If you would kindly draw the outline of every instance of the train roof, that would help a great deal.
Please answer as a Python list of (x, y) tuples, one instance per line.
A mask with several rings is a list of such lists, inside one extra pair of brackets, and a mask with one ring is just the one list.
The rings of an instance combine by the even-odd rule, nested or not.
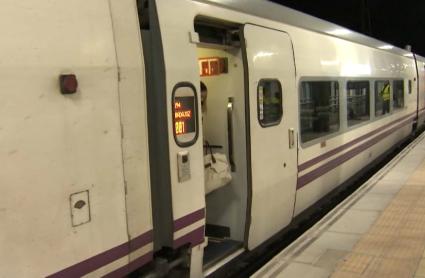
[(406, 50), (376, 39), (324, 20), (318, 18), (301, 12), (266, 0), (195, 0), (193, 1), (201, 2), (224, 7), (234, 10), (275, 21), (309, 30), (316, 32), (325, 34), (364, 45), (374, 48), (381, 49), (398, 55), (402, 55), (408, 57), (412, 57), (412, 52)]

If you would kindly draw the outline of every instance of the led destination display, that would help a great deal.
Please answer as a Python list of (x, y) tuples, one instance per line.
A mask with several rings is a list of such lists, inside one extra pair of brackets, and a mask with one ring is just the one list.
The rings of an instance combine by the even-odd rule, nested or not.
[(195, 132), (195, 114), (194, 110), (195, 104), (195, 98), (190, 96), (186, 97), (174, 97), (174, 126), (176, 135), (180, 135)]

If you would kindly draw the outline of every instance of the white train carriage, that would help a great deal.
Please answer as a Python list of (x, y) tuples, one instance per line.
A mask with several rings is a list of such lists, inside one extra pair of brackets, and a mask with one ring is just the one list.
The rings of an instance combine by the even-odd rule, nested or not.
[(1, 91), (0, 118), (0, 159), (2, 166), (0, 173), (0, 277), (80, 277), (123, 276), (150, 261), (153, 256), (153, 240), (149, 173), (144, 66), (135, 1), (36, 1), (26, 0), (18, 2), (7, 0), (2, 2), (0, 24), (2, 43), (0, 58), (0, 85)]
[[(1, 29), (4, 41), (0, 58), (0, 84), (4, 101), (0, 105), (0, 158), (5, 166), (0, 173), (0, 277), (121, 277), (143, 266), (149, 271), (163, 271), (164, 264), (189, 266), (191, 278), (208, 275), (240, 254), (256, 248), (289, 225), (292, 219), (406, 138), (425, 123), (425, 58), (298, 12), (264, 1), (242, 1), (142, 0), (53, 2), (48, 0), (15, 2), (8, 0), (2, 4)], [(216, 188), (206, 188), (205, 159), (207, 153), (227, 159), (232, 179)], [(156, 269), (150, 263), (155, 258), (165, 257), (169, 262), (157, 259)], [(201, 95), (200, 86), (202, 80), (208, 92)], [(390, 100), (384, 99), (384, 90), (389, 90)]]
[[(156, 164), (151, 164), (151, 176), (153, 185), (154, 227), (168, 227), (155, 232), (155, 248), (178, 248), (184, 246), (191, 248), (191, 272), (193, 276), (207, 275), (243, 252), (254, 249), (286, 227), (294, 218), (327, 194), (370, 165), (386, 152), (406, 139), (423, 121), (425, 93), (423, 63), (409, 51), (397, 48), (329, 23), (268, 2), (252, 1), (179, 1), (172, 5), (166, 0), (139, 1), (140, 17), (150, 18), (141, 25), (146, 59), (150, 58), (147, 83), (153, 93), (148, 95), (150, 121), (151, 161), (157, 159)], [(232, 181), (213, 192), (203, 186), (209, 181), (204, 174), (204, 158), (208, 151), (207, 145), (213, 145), (213, 153), (223, 154), (228, 158)], [(199, 82), (208, 89), (206, 100), (200, 91)], [(181, 117), (182, 113), (193, 117)]]
[(417, 76), (418, 83), (415, 89), (417, 90), (416, 92), (418, 97), (417, 98), (417, 104), (416, 102), (417, 108), (417, 125), (418, 127), (422, 127), (425, 123), (425, 115), (424, 111), (425, 105), (425, 58), (415, 54), (413, 54), (413, 56), (416, 62), (416, 66)]

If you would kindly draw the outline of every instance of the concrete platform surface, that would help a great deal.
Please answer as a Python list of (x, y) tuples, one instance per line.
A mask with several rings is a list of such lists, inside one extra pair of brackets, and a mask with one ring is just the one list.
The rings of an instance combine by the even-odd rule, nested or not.
[(292, 244), (275, 257), (251, 277), (319, 278), (323, 277), (344, 278), (373, 277), (395, 277), (399, 278), (410, 277), (425, 277), (425, 134), (422, 134), (368, 181)]

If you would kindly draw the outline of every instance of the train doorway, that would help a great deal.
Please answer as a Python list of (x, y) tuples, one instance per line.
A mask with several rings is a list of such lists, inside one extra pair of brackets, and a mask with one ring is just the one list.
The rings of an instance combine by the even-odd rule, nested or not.
[(291, 40), (286, 33), (252, 25), (238, 26), (216, 24), (200, 20), (195, 28), (200, 37), (200, 42), (197, 46), (197, 52), (201, 84), (202, 120), (202, 128), (206, 169), (210, 163), (209, 156), (214, 155), (225, 158), (231, 170), (231, 180), (213, 189), (208, 186), (208, 174), (205, 170), (206, 234), (208, 242), (204, 252), (204, 268), (219, 265), (247, 249), (251, 250), (259, 245), (288, 225), (292, 220), (295, 201), (297, 172), (297, 117), (295, 79), (295, 68)]
[[(245, 250), (248, 190), (247, 169), (247, 156), (246, 109), (244, 83), (244, 68), (243, 55), (239, 37), (240, 27), (236, 25), (212, 23), (208, 20), (198, 19), (195, 23), (195, 29), (199, 36), (200, 42), (197, 46), (197, 52), (201, 84), (202, 128), (204, 148), (205, 179), (206, 227), (205, 233), (208, 243), (204, 250), (204, 269), (218, 268), (221, 264)], [(228, 165), (230, 177), (212, 187), (214, 177), (209, 174), (211, 163), (211, 155)]]

